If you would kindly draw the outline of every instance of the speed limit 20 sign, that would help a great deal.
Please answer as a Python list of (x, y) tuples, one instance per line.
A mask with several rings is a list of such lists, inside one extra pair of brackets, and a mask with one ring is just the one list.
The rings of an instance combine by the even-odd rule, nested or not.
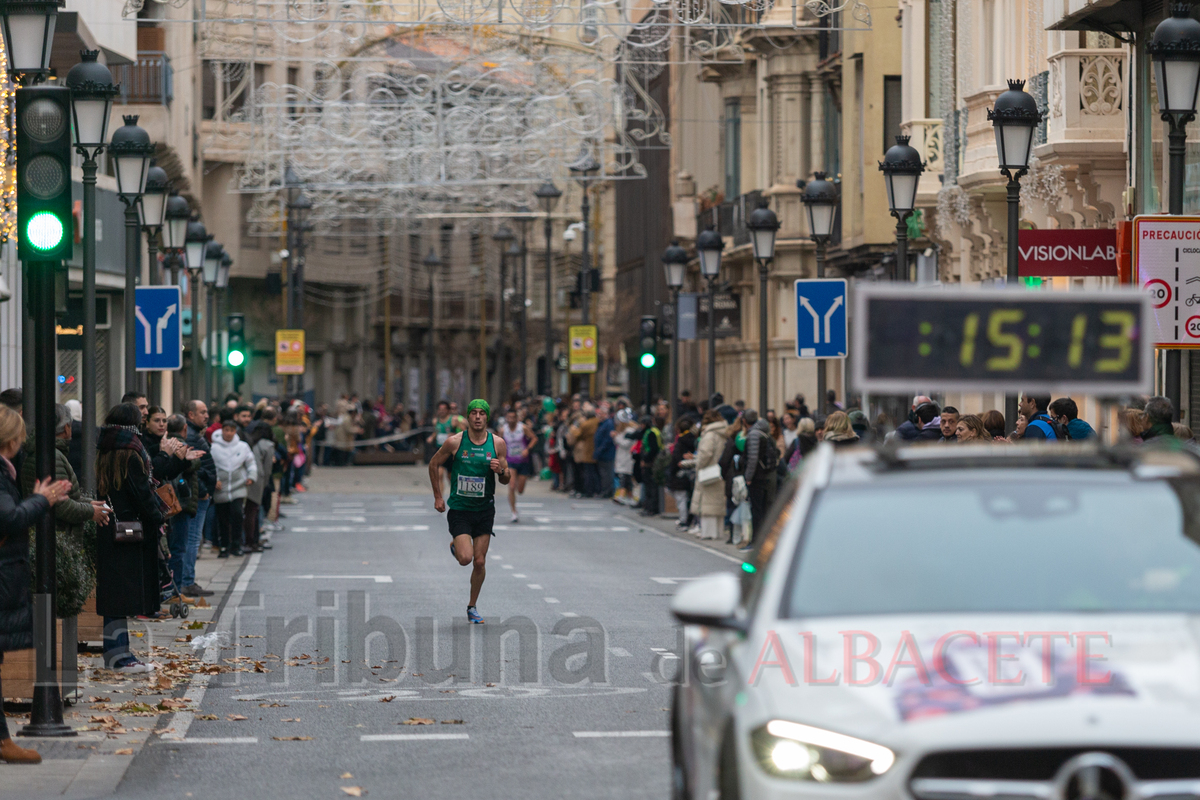
[(1134, 234), (1133, 249), (1134, 281), (1151, 296), (1153, 321), (1150, 333), (1155, 344), (1161, 347), (1200, 348), (1200, 217), (1168, 216), (1138, 216), (1133, 222)]

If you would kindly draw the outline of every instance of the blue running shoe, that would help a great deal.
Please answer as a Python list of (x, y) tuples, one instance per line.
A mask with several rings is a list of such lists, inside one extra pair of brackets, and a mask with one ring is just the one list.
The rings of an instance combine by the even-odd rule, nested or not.
[(469, 621), (474, 624), (484, 624), (485, 622), (484, 618), (480, 615), (474, 606), (469, 606), (467, 610), (467, 616)]

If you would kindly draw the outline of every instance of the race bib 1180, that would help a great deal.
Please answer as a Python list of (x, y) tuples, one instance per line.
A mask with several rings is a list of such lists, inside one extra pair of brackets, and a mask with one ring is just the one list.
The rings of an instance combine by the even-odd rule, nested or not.
[(460, 496), (465, 497), (483, 498), (485, 491), (485, 483), (486, 479), (483, 477), (463, 476), (461, 475), (457, 477), (457, 492)]

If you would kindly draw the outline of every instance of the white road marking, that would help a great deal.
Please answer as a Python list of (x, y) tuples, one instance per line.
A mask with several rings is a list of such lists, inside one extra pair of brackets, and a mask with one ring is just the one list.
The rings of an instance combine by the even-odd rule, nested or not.
[(291, 527), (286, 530), (295, 533), (389, 533), (431, 530), (428, 525), (363, 525), (352, 526), (322, 526), (318, 527), (304, 526)]
[(648, 530), (667, 540), (680, 544), (700, 549), (717, 557), (736, 564), (742, 564), (743, 560), (712, 549), (701, 544), (667, 534), (652, 527), (645, 526), (638, 523), (642, 530)]
[(545, 517), (535, 517), (536, 522), (544, 524), (558, 521), (579, 522), (595, 522), (602, 521), (606, 518), (598, 516), (588, 516), (573, 515), (569, 516)]
[[(233, 619), (237, 613), (245, 592), (261, 560), (262, 553), (254, 553), (249, 558), (214, 629), (231, 632)], [(171, 732), (162, 734), (160, 739), (168, 741), (183, 741), (194, 719), (194, 711), (177, 711), (171, 720), (170, 727)], [(193, 675), (188, 689), (182, 698), (194, 708), (201, 708), (211, 676), (207, 674)], [(219, 642), (206, 648), (201, 660), (207, 664), (214, 664), (218, 661), (222, 647)]]
[(366, 523), (365, 516), (354, 516), (348, 517), (342, 514), (311, 514), (297, 517), (296, 520), (309, 522), (318, 521), (331, 521), (351, 523)]
[(670, 736), (670, 731), (664, 730), (641, 730), (639, 731), (577, 731), (573, 732), (573, 736), (577, 738), (657, 738)]
[(557, 598), (549, 597), (544, 597), (544, 601), (549, 604), (557, 604), (560, 602)]
[(590, 532), (629, 531), (629, 527), (572, 526), (550, 525), (519, 525), (515, 526), (505, 525), (495, 525), (494, 529), (498, 531), (552, 532)]
[(431, 741), (454, 740), (469, 740), (469, 734), (448, 733), (444, 734), (386, 734), (364, 735), (360, 736), (360, 742), (416, 741), (420, 740)]
[(196, 737), (179, 740), (171, 740), (172, 744), (258, 744), (258, 737), (214, 737), (210, 738)]
[(677, 585), (678, 582), (684, 581), (688, 581), (696, 579), (695, 577), (651, 577), (650, 580), (663, 585)]
[(560, 612), (561, 616), (571, 618), (576, 618), (580, 616), (576, 613), (572, 612), (567, 612), (563, 611), (565, 612)]
[(513, 566), (511, 565), (502, 565), (502, 568), (505, 569), (513, 569)]
[(627, 532), (631, 530), (629, 527), (619, 526), (615, 526), (610, 528), (611, 531)]
[(511, 576), (518, 579), (522, 579), (527, 578), (527, 574), (521, 574), (515, 573)]
[(296, 575), (288, 576), (289, 578), (311, 580), (372, 580), (376, 583), (393, 583), (393, 578), (389, 575), (310, 575)]
[(527, 588), (531, 589), (532, 590), (541, 590), (544, 588), (540, 585), (536, 584), (527, 584)]
[(625, 658), (632, 657), (630, 652), (623, 648), (619, 647), (611, 647), (607, 650), (613, 655), (619, 657)]

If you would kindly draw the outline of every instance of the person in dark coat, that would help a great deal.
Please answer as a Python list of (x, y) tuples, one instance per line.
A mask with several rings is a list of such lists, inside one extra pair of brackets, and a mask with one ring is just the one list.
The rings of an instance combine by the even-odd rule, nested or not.
[[(97, 612), (105, 621), (104, 652), (105, 665), (119, 672), (132, 673), (152, 671), (155, 667), (141, 662), (130, 652), (127, 625), (127, 617), (157, 615), (160, 603), (158, 540), (164, 519), (159, 500), (153, 491), (151, 461), (139, 435), (140, 411), (133, 403), (121, 403), (109, 412), (99, 438), (97, 469), (97, 493), (108, 500), (116, 519), (97, 529)], [(142, 523), (142, 542), (117, 543), (115, 521)]]
[[(32, 587), (28, 532), (54, 505), (68, 496), (71, 486), (69, 481), (46, 478), (35, 483), (29, 497), (23, 500), (17, 484), (17, 473), (13, 460), (21, 450), (27, 436), (23, 418), (6, 406), (0, 404), (0, 665), (4, 652), (33, 648)], [(38, 763), (42, 760), (35, 751), (18, 747), (10, 737), (2, 707), (3, 689), (0, 685), (0, 761), (12, 763)]]
[(687, 529), (691, 523), (690, 507), (696, 472), (694, 468), (685, 470), (680, 464), (685, 459), (694, 460), (696, 456), (697, 438), (690, 418), (684, 416), (677, 424), (677, 435), (673, 446), (668, 474), (668, 489), (672, 492), (678, 511), (677, 527)]

